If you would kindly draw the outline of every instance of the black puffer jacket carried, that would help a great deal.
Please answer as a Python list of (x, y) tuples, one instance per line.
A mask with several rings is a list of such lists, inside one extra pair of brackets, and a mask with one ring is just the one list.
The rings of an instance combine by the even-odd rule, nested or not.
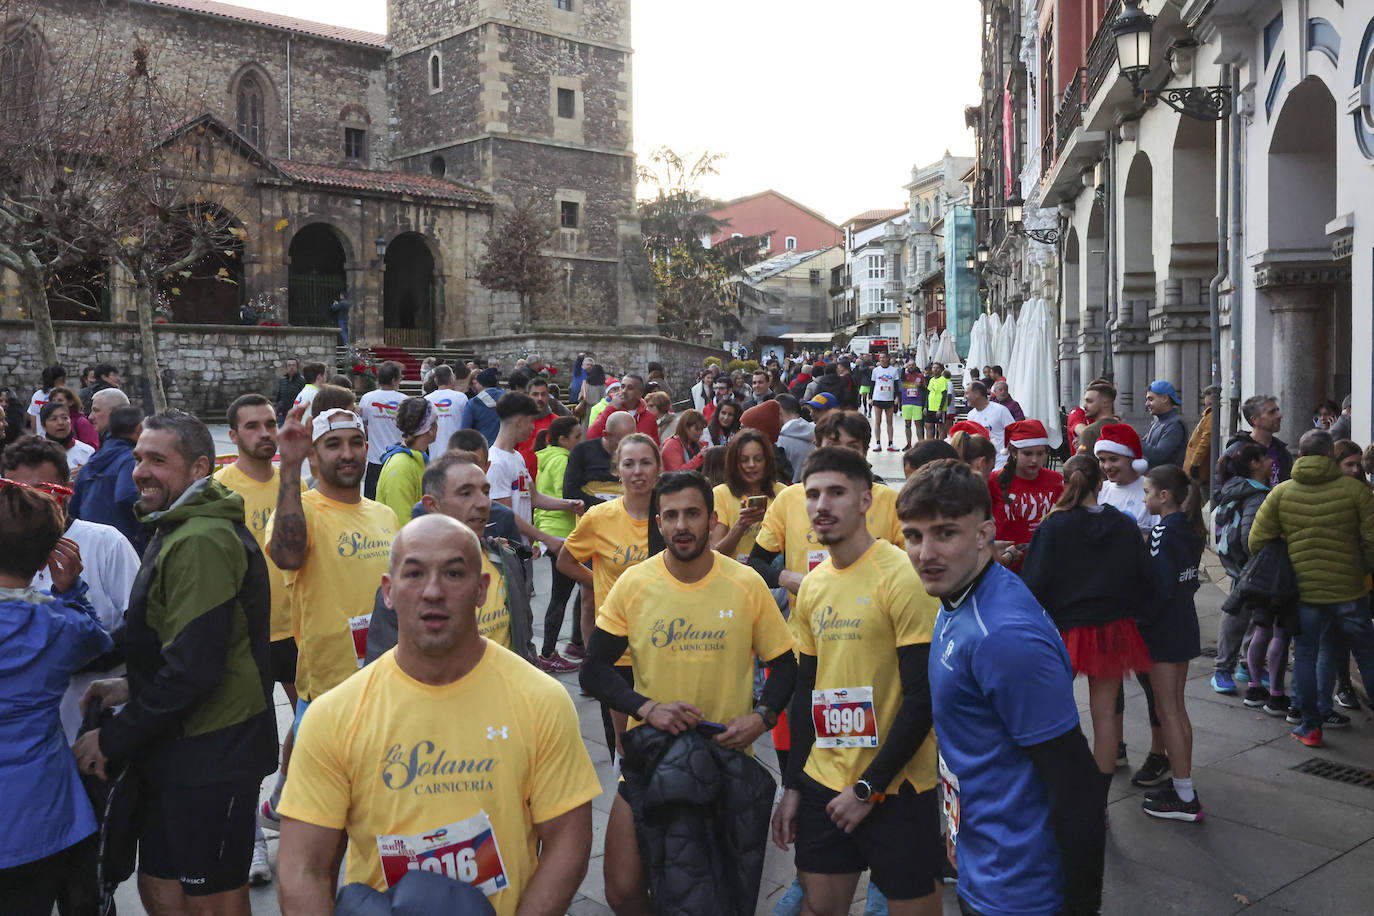
[(751, 916), (756, 910), (776, 783), (762, 765), (743, 753), (723, 748), (697, 730), (675, 736), (644, 724), (624, 734), (623, 792), (633, 811), (639, 848), (657, 916)]

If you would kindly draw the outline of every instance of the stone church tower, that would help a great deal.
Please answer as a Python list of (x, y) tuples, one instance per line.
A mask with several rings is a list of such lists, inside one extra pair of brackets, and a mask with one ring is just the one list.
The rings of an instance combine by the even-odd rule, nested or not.
[[(635, 212), (636, 165), (632, 148), (630, 0), (389, 0), (392, 167), (473, 184), (495, 196), (498, 210), (526, 199), (546, 216), (553, 235), (548, 253), (560, 260), (564, 282), (536, 308), (532, 317), (543, 324), (562, 320), (569, 300), (604, 300), (603, 321), (627, 329), (653, 326), (652, 290), (645, 288)], [(478, 314), (468, 315), (468, 327), (510, 331), (512, 310), (496, 296), (487, 322)]]

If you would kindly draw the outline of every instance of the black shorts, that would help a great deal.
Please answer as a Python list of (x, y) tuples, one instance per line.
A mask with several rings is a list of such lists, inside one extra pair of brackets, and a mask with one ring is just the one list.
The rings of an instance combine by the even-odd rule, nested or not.
[(273, 682), (287, 684), (294, 684), (295, 680), (298, 652), (294, 637), (287, 638), (270, 642), (269, 647), (269, 673)]
[(139, 783), (139, 834), (138, 871), (153, 878), (178, 881), (187, 896), (206, 896), (246, 886), (254, 846), (259, 780), (192, 786), (159, 786), (146, 780)]
[(946, 853), (941, 831), (938, 788), (919, 793), (907, 782), (898, 794), (886, 796), (850, 835), (845, 833), (831, 821), (825, 806), (839, 794), (803, 774), (796, 830), (795, 864), (798, 871), (816, 874), (850, 874), (870, 870), (870, 879), (889, 899), (904, 900), (922, 898), (934, 893), (939, 885)]
[(878, 410), (894, 410), (895, 400), (876, 400), (876, 399), (871, 402), (873, 407)]

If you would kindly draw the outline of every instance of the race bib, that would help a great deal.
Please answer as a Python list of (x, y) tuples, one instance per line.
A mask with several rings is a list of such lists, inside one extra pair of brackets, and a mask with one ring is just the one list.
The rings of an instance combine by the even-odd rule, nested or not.
[(948, 768), (942, 755), (938, 755), (938, 766), (940, 781), (940, 794), (942, 811), (950, 841), (954, 841), (957, 837), (960, 816), (959, 779)]
[(872, 686), (814, 690), (812, 700), (816, 739), (815, 746), (826, 748), (869, 748), (878, 746), (877, 722), (874, 711)]
[(364, 667), (366, 656), (368, 634), (370, 626), (371, 614), (349, 617), (349, 623), (355, 650), (356, 662), (358, 668)]
[(820, 550), (809, 550), (807, 556), (807, 571), (809, 572), (815, 569), (829, 557), (829, 550), (822, 549)]
[(484, 810), (469, 819), (415, 835), (378, 836), (377, 841), (385, 880), (388, 887), (394, 887), (409, 871), (423, 870), (446, 875), (451, 878), (475, 886), (490, 896), (506, 888), (509, 884), (490, 820)]

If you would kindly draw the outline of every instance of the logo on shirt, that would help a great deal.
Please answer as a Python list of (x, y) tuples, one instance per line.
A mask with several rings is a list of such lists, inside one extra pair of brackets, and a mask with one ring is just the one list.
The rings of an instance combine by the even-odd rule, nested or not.
[(727, 610), (719, 610), (719, 618), (724, 619), (728, 618), (733, 619), (733, 609)]
[(392, 745), (384, 757), (381, 774), (384, 785), (393, 790), (402, 790), (421, 780), (412, 790), (416, 794), (439, 794), (453, 792), (485, 791), (494, 788), (492, 781), (484, 775), (493, 771), (497, 763), (495, 757), (450, 758), (446, 750), (437, 748), (433, 741), (423, 740), (414, 744), (407, 753), (400, 744)]
[(381, 532), (384, 538), (376, 538), (359, 531), (340, 533), (338, 541), (338, 554), (343, 558), (372, 559), (390, 556), (392, 530), (388, 527), (384, 527)]
[(861, 617), (844, 617), (830, 605), (826, 605), (812, 620), (812, 630), (817, 638), (828, 640), (853, 640), (861, 638)]
[(946, 644), (941, 656), (941, 662), (948, 670), (953, 670), (952, 666), (950, 662), (955, 646), (955, 641), (951, 638)]
[[(661, 618), (655, 621), (651, 630), (650, 643), (657, 648), (666, 648), (672, 651), (698, 652), (703, 651), (718, 651), (724, 648), (723, 642), (726, 636), (726, 629), (710, 630), (700, 629), (689, 624), (685, 619), (679, 617), (666, 621)], [(726, 612), (722, 611), (721, 615), (723, 619)]]
[(247, 514), (247, 521), (251, 529), (256, 532), (260, 532), (265, 531), (273, 516), (275, 507), (271, 506), (266, 506)]
[(648, 545), (626, 545), (616, 547), (612, 554), (611, 559), (612, 564), (618, 566), (627, 566), (648, 559)]
[(487, 740), (495, 740), (498, 736), (503, 740), (509, 739), (508, 727), (502, 726), (498, 728), (489, 726), (487, 729)]

